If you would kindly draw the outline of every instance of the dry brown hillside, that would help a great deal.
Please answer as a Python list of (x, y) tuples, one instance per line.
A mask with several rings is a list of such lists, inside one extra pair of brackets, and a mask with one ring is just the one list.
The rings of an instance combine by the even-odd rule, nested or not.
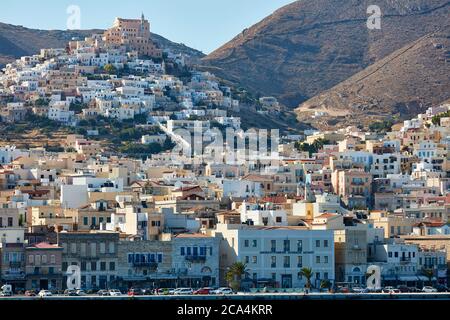
[[(450, 98), (450, 25), (442, 27), (439, 31), (431, 33), (407, 45), (336, 86), (303, 103), (296, 111), (299, 120), (310, 123), (319, 128), (328, 129), (353, 124), (361, 124), (366, 125), (375, 120), (400, 119), (406, 119), (414, 116), (428, 107), (445, 101)], [(315, 111), (327, 113), (323, 116), (312, 120), (311, 116)]]
[[(73, 38), (83, 38), (94, 33), (102, 33), (104, 30), (45, 30), (31, 29), (20, 26), (11, 25), (0, 22), (0, 65), (8, 63), (21, 56), (39, 53), (41, 48), (59, 48), (63, 47)], [(152, 34), (152, 39), (162, 48), (167, 48), (177, 52), (185, 53), (198, 58), (205, 56), (200, 51), (190, 48), (182, 44), (175, 43), (163, 37), (156, 34)]]
[[(334, 86), (397, 50), (442, 26), (449, 19), (450, 1), (446, 0), (359, 0), (300, 0), (281, 8), (260, 22), (243, 31), (232, 40), (204, 58), (202, 62), (211, 70), (226, 79), (239, 83), (257, 93), (276, 96), (289, 106), (296, 107), (302, 102)], [(373, 4), (379, 5), (383, 14), (381, 30), (369, 30), (366, 25), (367, 17), (367, 7)]]

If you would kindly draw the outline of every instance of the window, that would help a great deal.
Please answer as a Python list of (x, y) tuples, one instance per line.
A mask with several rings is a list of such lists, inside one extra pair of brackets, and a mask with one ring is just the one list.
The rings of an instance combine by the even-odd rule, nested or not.
[(81, 268), (80, 266), (81, 270), (82, 271), (86, 271), (86, 262), (82, 261), (81, 264)]
[(249, 262), (249, 256), (245, 256), (245, 263), (248, 264)]
[(91, 256), (96, 256), (96, 253), (97, 247), (95, 242), (91, 242), (93, 243), (90, 243), (90, 246)]
[(392, 258), (392, 252), (388, 252), (388, 257), (391, 258)]
[(252, 243), (252, 245), (255, 249), (257, 246), (257, 240), (253, 240)]
[(100, 252), (101, 254), (105, 254), (106, 252), (106, 243), (102, 242), (100, 244)]
[(77, 247), (76, 243), (72, 243), (70, 244), (71, 246), (71, 253), (74, 254), (77, 252)]
[(276, 268), (276, 256), (271, 256), (271, 268)]
[(320, 278), (320, 272), (316, 272), (316, 279), (319, 280)]
[(253, 256), (252, 259), (252, 263), (255, 264), (257, 263), (257, 256)]
[(109, 253), (111, 254), (115, 253), (115, 246), (114, 242), (110, 242), (109, 245)]
[(328, 247), (328, 240), (324, 240), (324, 246), (325, 248)]
[(249, 247), (249, 240), (244, 240), (244, 247)]
[(109, 265), (109, 270), (111, 271), (115, 271), (115, 262), (110, 262)]
[(271, 252), (275, 252), (276, 250), (276, 240), (271, 240)]
[(328, 280), (329, 274), (328, 276), (328, 272), (324, 272), (324, 279), (327, 280)]
[(302, 256), (297, 256), (297, 267), (301, 268), (303, 266), (302, 261)]
[(95, 262), (91, 262), (91, 271), (96, 271), (97, 269), (97, 263)]
[(80, 252), (81, 256), (85, 256), (86, 254), (86, 243), (81, 243), (80, 246)]
[(395, 256), (397, 259), (398, 255), (398, 252), (395, 252), (394, 254), (394, 258)]
[(180, 249), (180, 255), (183, 256), (185, 255), (185, 249), (186, 248), (182, 247)]
[(327, 264), (328, 262), (328, 256), (324, 256), (324, 263)]
[(297, 240), (297, 252), (301, 253), (302, 251), (302, 240)]
[(320, 247), (320, 240), (316, 240), (316, 247)]
[(290, 250), (290, 240), (284, 240), (283, 242), (284, 252), (289, 252)]
[(29, 255), (29, 259), (28, 257), (29, 261), (29, 264), (34, 264), (34, 255)]
[(100, 270), (102, 271), (106, 271), (106, 262), (102, 261), (101, 263), (100, 261)]
[(289, 268), (290, 266), (290, 257), (288, 256), (284, 256), (283, 261), (284, 263), (283, 264), (285, 268)]
[(320, 264), (320, 256), (316, 256), (316, 263), (319, 264)]
[(12, 227), (13, 225), (13, 218), (12, 217), (8, 217), (8, 227)]
[(42, 264), (46, 264), (47, 262), (47, 255), (42, 255), (41, 261), (42, 259)]
[(83, 217), (83, 225), (87, 226), (89, 222), (88, 221), (88, 217)]
[(276, 223), (282, 223), (282, 217), (277, 216), (276, 219)]

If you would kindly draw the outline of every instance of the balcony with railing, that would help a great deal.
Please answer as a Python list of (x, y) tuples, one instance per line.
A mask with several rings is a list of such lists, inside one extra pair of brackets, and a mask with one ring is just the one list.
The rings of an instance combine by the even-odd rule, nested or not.
[(411, 261), (411, 258), (407, 257), (401, 257), (400, 259), (400, 263), (402, 264), (406, 264), (411, 263), (412, 259)]
[(190, 262), (197, 263), (202, 263), (206, 261), (206, 255), (186, 255), (185, 258), (185, 260)]
[(133, 261), (132, 263), (133, 267), (147, 267), (152, 269), (156, 269), (158, 267), (158, 263), (154, 261)]

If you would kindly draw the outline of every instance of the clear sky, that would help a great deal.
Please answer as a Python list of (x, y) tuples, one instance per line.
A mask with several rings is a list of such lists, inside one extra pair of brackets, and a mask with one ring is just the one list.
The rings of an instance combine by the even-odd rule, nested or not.
[(140, 17), (142, 11), (151, 24), (151, 31), (161, 35), (173, 41), (182, 43), (208, 53), (230, 40), (244, 29), (254, 24), (280, 7), (292, 2), (293, 0), (140, 0), (125, 0), (121, 1), (113, 0), (45, 0), (33, 1), (1, 0), (0, 22), (21, 25), (28, 28), (47, 29), (67, 29), (67, 22), (69, 15), (66, 9), (71, 5), (78, 5), (81, 11), (80, 24), (82, 29), (100, 28), (104, 29), (111, 26), (115, 17), (132, 18)]

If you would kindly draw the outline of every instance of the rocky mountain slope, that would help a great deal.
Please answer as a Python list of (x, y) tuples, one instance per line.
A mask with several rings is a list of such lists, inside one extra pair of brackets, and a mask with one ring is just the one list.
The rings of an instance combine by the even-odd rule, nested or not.
[[(321, 129), (330, 129), (351, 124), (358, 125), (366, 125), (377, 120), (400, 120), (410, 118), (432, 105), (438, 104), (450, 99), (450, 23), (437, 31), (428, 34), (398, 50), (334, 87), (303, 103), (296, 111), (300, 121), (310, 123)], [(311, 118), (314, 114), (323, 116)]]
[(375, 1), (382, 11), (381, 30), (368, 30), (367, 25), (367, 7), (375, 3), (370, 0), (300, 0), (281, 8), (260, 22), (242, 32), (229, 42), (201, 60), (206, 68), (226, 79), (239, 83), (257, 93), (264, 95), (274, 95), (289, 107), (296, 107), (302, 102), (336, 85), (406, 45), (435, 30), (447, 22), (449, 17), (450, 1), (446, 0), (381, 0)]
[[(74, 38), (83, 38), (94, 33), (102, 33), (104, 30), (43, 30), (31, 29), (20, 26), (11, 25), (0, 22), (0, 65), (8, 63), (21, 56), (34, 54), (39, 52), (41, 48), (64, 47), (67, 42)], [(152, 34), (153, 41), (162, 48), (168, 48), (176, 52), (180, 52), (185, 53), (197, 58), (205, 56), (202, 52), (188, 47), (183, 44), (176, 43), (156, 34)]]

